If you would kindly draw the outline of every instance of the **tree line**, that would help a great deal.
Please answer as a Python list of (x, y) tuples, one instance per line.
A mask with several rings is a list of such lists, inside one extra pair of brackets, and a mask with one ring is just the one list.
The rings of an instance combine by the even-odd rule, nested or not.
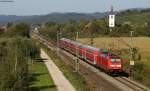
[(146, 23), (141, 26), (134, 26), (131, 24), (126, 22), (122, 24), (120, 24), (119, 20), (116, 20), (116, 25), (114, 29), (113, 27), (111, 32), (110, 33), (110, 29), (108, 25), (108, 19), (106, 18), (102, 18), (104, 19), (100, 19), (91, 21), (83, 20), (79, 22), (75, 21), (76, 20), (71, 20), (68, 22), (63, 24), (59, 24), (52, 22), (47, 22), (44, 27), (40, 27), (39, 30), (40, 34), (42, 34), (48, 37), (51, 37), (52, 39), (56, 39), (57, 31), (58, 31), (62, 34), (62, 38), (63, 37), (75, 38), (77, 32), (79, 33), (79, 37), (95, 37), (99, 37), (103, 36), (108, 37), (112, 36), (115, 37), (128, 37), (130, 36), (130, 32), (132, 31), (134, 32), (133, 35), (135, 37), (141, 36), (150, 37), (150, 21)]
[(10, 26), (8, 26), (8, 30), (7, 31), (0, 34), (0, 75), (0, 91), (26, 91), (28, 90), (29, 80), (28, 64), (30, 60), (34, 59), (38, 57), (39, 57), (39, 49), (35, 42), (30, 39), (29, 38), (29, 31), (30, 27), (28, 24), (24, 23), (20, 23), (18, 24), (14, 24)]

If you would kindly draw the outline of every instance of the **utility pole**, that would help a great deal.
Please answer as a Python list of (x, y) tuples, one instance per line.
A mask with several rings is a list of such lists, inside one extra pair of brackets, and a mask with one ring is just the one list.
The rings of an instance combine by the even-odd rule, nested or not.
[(15, 69), (14, 69), (16, 73), (17, 69), (18, 60), (17, 53), (17, 46), (15, 46), (14, 50), (15, 48)]
[(59, 31), (57, 31), (57, 55), (59, 55)]
[(63, 29), (61, 25), (60, 24), (58, 29), (59, 33), (59, 40), (62, 36), (61, 37), (62, 33)]
[(131, 41), (130, 39), (131, 43), (130, 54), (130, 77), (132, 74), (132, 70), (133, 70), (132, 66), (134, 66), (133, 51), (133, 32), (135, 31), (130, 31), (130, 37)]
[(60, 27), (57, 31), (57, 55), (59, 55), (59, 45), (60, 47), (59, 42), (59, 41), (61, 37), (62, 33), (62, 29)]
[(92, 33), (91, 36), (92, 34), (91, 39), (91, 46), (95, 45), (94, 44), (93, 40), (94, 42), (93, 35)]
[(78, 41), (79, 36), (79, 32), (76, 32), (76, 41)]
[[(78, 49), (79, 49), (77, 45), (76, 47), (76, 62), (75, 67), (76, 65), (75, 69), (75, 73), (76, 71), (78, 74), (79, 70), (79, 60), (78, 56), (79, 58), (79, 53)], [(76, 41), (78, 41), (79, 35), (78, 31), (77, 33), (76, 31)]]

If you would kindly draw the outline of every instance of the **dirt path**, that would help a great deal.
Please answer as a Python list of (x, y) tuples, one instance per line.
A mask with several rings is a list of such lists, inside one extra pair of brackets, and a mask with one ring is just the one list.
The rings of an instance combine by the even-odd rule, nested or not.
[(43, 59), (47, 59), (45, 60), (44, 61), (46, 66), (49, 72), (52, 77), (54, 82), (58, 89), (58, 91), (75, 91), (75, 89), (68, 80), (67, 80), (59, 69), (53, 62), (47, 54), (41, 49), (41, 58)]

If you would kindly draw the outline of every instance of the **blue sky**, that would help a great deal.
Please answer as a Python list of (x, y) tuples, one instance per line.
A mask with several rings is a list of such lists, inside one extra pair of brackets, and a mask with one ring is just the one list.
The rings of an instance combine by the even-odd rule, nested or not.
[(35, 15), (46, 14), (54, 12), (82, 12), (86, 13), (95, 12), (104, 12), (109, 10), (111, 5), (115, 6), (114, 7), (114, 10), (121, 10), (131, 8), (137, 8), (135, 7), (141, 8), (145, 8), (150, 7), (150, 0), (13, 0), (16, 2), (10, 3), (4, 3), (0, 2), (0, 14), (11, 15)]

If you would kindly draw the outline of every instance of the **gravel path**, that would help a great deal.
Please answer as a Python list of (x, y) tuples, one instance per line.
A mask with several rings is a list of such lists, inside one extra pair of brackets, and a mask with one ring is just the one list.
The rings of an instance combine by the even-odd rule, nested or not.
[(58, 89), (58, 91), (75, 91), (75, 89), (68, 80), (67, 80), (59, 69), (53, 62), (47, 54), (41, 49), (41, 58), (43, 59), (47, 59), (45, 60), (44, 61), (46, 66), (49, 72), (52, 77), (54, 82)]

